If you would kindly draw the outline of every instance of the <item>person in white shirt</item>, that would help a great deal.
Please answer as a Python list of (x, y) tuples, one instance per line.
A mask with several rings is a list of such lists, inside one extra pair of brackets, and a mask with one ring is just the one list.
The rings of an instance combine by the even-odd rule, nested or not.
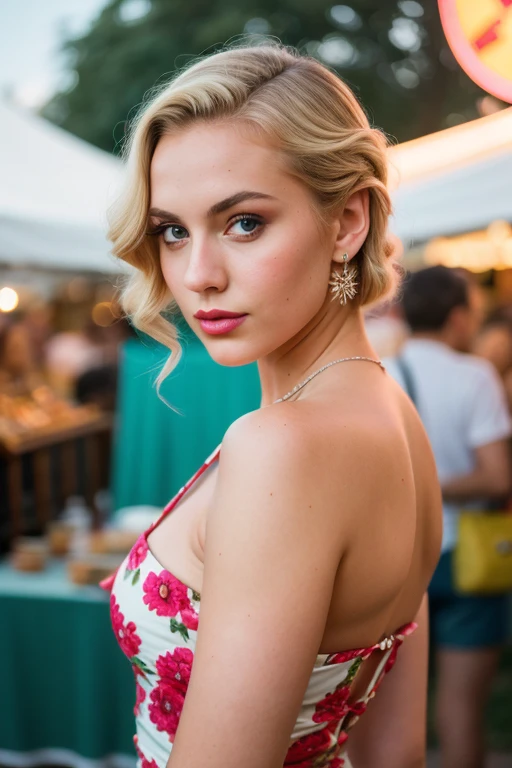
[(483, 597), (457, 594), (452, 580), (452, 554), (457, 541), (458, 514), (461, 509), (489, 509), (509, 493), (511, 484), (508, 441), (512, 428), (503, 386), (492, 364), (468, 353), (484, 315), (479, 287), (461, 271), (435, 266), (411, 274), (405, 282), (402, 297), (403, 312), (412, 334), (397, 357), (386, 361), (387, 370), (409, 394), (418, 409), (431, 443), (443, 492), (444, 533), (441, 558), (429, 588), (432, 638), (436, 648), (437, 678), (436, 721), (444, 768), (483, 768), (485, 757), (484, 712), (501, 647), (508, 638), (507, 595)]

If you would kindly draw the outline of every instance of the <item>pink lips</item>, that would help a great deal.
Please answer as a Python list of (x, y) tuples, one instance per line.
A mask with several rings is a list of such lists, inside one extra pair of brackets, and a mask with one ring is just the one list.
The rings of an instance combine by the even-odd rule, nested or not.
[(207, 312), (200, 310), (195, 315), (199, 322), (203, 331), (210, 335), (221, 335), (229, 332), (233, 330), (243, 323), (248, 314), (241, 314), (219, 310), (211, 310)]

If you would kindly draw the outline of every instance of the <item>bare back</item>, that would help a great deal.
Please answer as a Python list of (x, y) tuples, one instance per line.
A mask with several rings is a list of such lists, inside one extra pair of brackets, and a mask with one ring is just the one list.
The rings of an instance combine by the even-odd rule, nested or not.
[[(320, 651), (327, 654), (345, 648), (366, 647), (413, 619), (417, 612), (438, 558), (441, 536), (441, 502), (434, 462), (424, 430), (413, 406), (394, 381), (377, 369), (369, 371), (355, 366), (325, 383), (322, 389), (289, 406), (288, 414), (299, 422), (303, 440), (312, 441), (319, 462), (328, 468), (329, 493), (339, 500), (339, 514), (346, 541), (333, 587), (332, 598)], [(148, 542), (157, 559), (198, 592), (202, 592), (203, 555), (209, 507), (216, 490), (218, 467), (214, 465), (149, 537)], [(343, 435), (348, 421), (357, 423), (363, 450), (360, 457), (350, 457), (354, 467), (349, 488), (342, 468), (347, 461)], [(305, 569), (313, 567), (317, 553), (311, 552), (311, 562), (303, 564)], [(317, 513), (319, 526), (323, 524), (321, 513)], [(325, 485), (325, 474), (318, 480)]]
[(363, 487), (356, 517), (350, 521), (350, 541), (337, 573), (331, 608), (322, 645), (323, 650), (328, 651), (342, 640), (342, 647), (357, 647), (389, 634), (416, 615), (439, 556), (442, 522), (441, 499), (433, 456), (421, 422), (412, 404), (390, 377), (386, 376), (385, 386), (370, 392), (358, 391), (360, 412), (357, 416), (373, 436), (372, 460), (362, 464), (360, 473), (354, 480)]

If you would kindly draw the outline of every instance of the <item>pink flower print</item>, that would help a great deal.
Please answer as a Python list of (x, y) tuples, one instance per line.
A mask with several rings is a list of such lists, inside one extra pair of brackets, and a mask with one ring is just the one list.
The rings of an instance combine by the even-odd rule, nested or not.
[(166, 681), (161, 680), (157, 687), (153, 689), (150, 695), (151, 702), (148, 707), (149, 711), (150, 721), (155, 724), (158, 731), (162, 731), (168, 734), (170, 743), (173, 742), (176, 733), (184, 702), (184, 695), (173, 686), (169, 685)]
[(198, 628), (198, 615), (191, 605), (190, 608), (186, 608), (182, 609), (181, 614), (182, 619), (183, 623), (187, 629), (196, 631)]
[(313, 758), (317, 758), (328, 750), (331, 745), (331, 735), (326, 727), (320, 730), (300, 738), (292, 744), (287, 753), (284, 764), (284, 768), (295, 766), (296, 768), (310, 766), (314, 764)]
[(137, 628), (133, 620), (125, 624), (124, 614), (123, 616), (113, 594), (111, 594), (110, 603), (111, 620), (114, 632), (122, 650), (129, 659), (133, 658), (137, 654), (141, 644), (141, 639), (136, 633)]
[(138, 736), (134, 735), (133, 739), (136, 752), (141, 761), (141, 768), (159, 768), (156, 762), (154, 759), (150, 761), (144, 756), (138, 745)]
[(121, 613), (118, 604), (116, 603), (115, 596), (111, 593), (110, 600), (110, 609), (111, 619), (116, 638), (118, 634), (118, 630), (122, 628), (124, 623), (124, 617)]
[(140, 713), (140, 706), (144, 701), (146, 697), (146, 692), (144, 688), (140, 684), (136, 679), (136, 700), (134, 708), (134, 715), (137, 717)]
[(158, 616), (163, 616), (174, 617), (183, 609), (191, 608), (187, 593), (187, 587), (166, 570), (162, 570), (159, 575), (153, 572), (149, 573), (143, 585), (143, 589), (145, 593), (143, 601), (148, 606), (150, 610), (155, 610)]
[(184, 695), (189, 683), (193, 659), (193, 654), (190, 649), (177, 647), (173, 652), (168, 651), (164, 656), (160, 656), (157, 660), (156, 665), (157, 672), (164, 683), (173, 687)]
[(387, 660), (385, 664), (384, 671), (385, 674), (391, 670), (395, 664), (398, 652), (398, 649), (401, 644), (400, 640), (396, 640), (391, 650)]
[(146, 758), (144, 756), (141, 752), (139, 756), (141, 760), (141, 768), (160, 768), (154, 759), (150, 761)]
[(113, 585), (117, 575), (119, 569), (116, 569), (114, 572), (104, 579), (99, 582), (99, 586), (106, 591), (111, 592)]
[(350, 710), (350, 706), (348, 705), (348, 701), (350, 694), (350, 686), (344, 686), (329, 694), (316, 704), (315, 709), (315, 713), (312, 718), (314, 722), (318, 723), (323, 722), (340, 722)]
[(148, 546), (144, 533), (136, 541), (129, 554), (127, 568), (132, 571), (138, 569), (145, 559), (148, 552)]
[(328, 659), (327, 664), (328, 665), (346, 662), (353, 659), (370, 655), (371, 651), (372, 650), (359, 649), (355, 650), (346, 651), (334, 654)]
[(348, 738), (348, 733), (344, 732), (346, 731), (341, 731), (338, 738), (338, 744), (340, 747), (344, 745)]

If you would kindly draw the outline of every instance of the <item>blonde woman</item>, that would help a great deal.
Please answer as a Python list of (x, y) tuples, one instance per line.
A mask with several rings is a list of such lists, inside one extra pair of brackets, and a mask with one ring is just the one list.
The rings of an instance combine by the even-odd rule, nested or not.
[[(180, 357), (176, 331), (162, 311), (176, 305), (215, 361), (228, 367), (258, 361), (262, 392), (262, 407), (233, 423), (220, 446), (139, 540), (111, 582), (111, 612), (114, 631), (136, 674), (136, 745), (141, 768), (224, 768), (339, 767), (408, 768), (424, 765), (427, 625), (424, 593), (438, 558), (440, 539), (440, 496), (428, 441), (410, 401), (383, 369), (364, 334), (362, 308), (392, 293), (396, 279), (385, 234), (391, 205), (386, 188), (385, 140), (371, 127), (349, 87), (315, 61), (276, 46), (229, 50), (197, 62), (168, 85), (140, 112), (129, 141), (127, 189), (112, 215), (111, 235), (116, 255), (136, 268), (123, 300), (134, 324), (168, 346), (172, 353), (160, 379), (169, 373)], [(403, 643), (396, 669), (373, 698)]]

